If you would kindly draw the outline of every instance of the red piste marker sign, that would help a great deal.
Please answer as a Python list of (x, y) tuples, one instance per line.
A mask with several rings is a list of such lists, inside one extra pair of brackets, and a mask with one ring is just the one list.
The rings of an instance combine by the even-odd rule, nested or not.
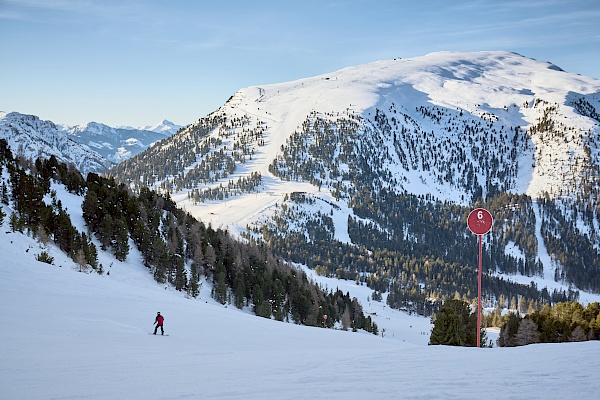
[(479, 247), (478, 268), (478, 302), (477, 325), (477, 348), (481, 347), (480, 328), (481, 330), (481, 310), (482, 312), (481, 300), (482, 264), (482, 236), (491, 230), (493, 223), (493, 218), (489, 212), (481, 207), (470, 212), (467, 222), (470, 230), (478, 236)]
[(481, 235), (488, 233), (491, 229), (493, 224), (493, 219), (491, 215), (487, 210), (482, 208), (478, 208), (470, 212), (468, 219), (468, 227), (474, 234)]

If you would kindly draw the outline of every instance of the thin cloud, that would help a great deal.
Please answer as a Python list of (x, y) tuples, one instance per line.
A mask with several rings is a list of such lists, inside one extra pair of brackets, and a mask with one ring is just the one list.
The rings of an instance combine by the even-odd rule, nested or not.
[(61, 23), (80, 24), (91, 19), (109, 21), (139, 21), (141, 17), (147, 23), (145, 8), (140, 3), (108, 0), (104, 1), (76, 0), (4, 0), (4, 4), (6, 9), (0, 16), (9, 19), (50, 23)]

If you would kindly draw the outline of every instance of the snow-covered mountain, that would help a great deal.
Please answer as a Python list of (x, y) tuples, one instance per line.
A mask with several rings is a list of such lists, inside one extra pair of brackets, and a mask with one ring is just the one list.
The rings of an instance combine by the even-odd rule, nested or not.
[[(471, 204), (474, 186), (480, 187), (484, 195), (492, 185), (507, 191), (538, 197), (545, 192), (555, 195), (577, 192), (583, 172), (591, 163), (597, 166), (599, 153), (597, 141), (600, 103), (600, 80), (565, 72), (553, 65), (506, 52), (488, 52), (468, 53), (442, 52), (416, 58), (387, 60), (345, 69), (324, 75), (291, 82), (242, 89), (232, 96), (225, 105), (202, 121), (192, 125), (170, 140), (148, 152), (147, 157), (183, 142), (200, 130), (197, 146), (189, 150), (198, 154), (171, 175), (194, 175), (202, 159), (224, 149), (223, 157), (235, 164), (234, 172), (223, 174), (204, 183), (198, 180), (191, 181), (199, 191), (259, 171), (270, 195), (282, 196), (296, 190), (314, 191), (319, 185), (321, 195), (335, 202), (331, 187), (341, 184), (350, 192), (349, 184), (342, 174), (331, 176), (331, 171), (319, 167), (314, 174), (282, 172), (291, 141), (295, 136), (311, 136), (304, 141), (307, 147), (299, 154), (317, 167), (325, 162), (311, 154), (312, 148), (324, 148), (325, 142), (314, 133), (307, 133), (307, 125), (316, 126), (329, 137), (336, 135), (351, 141), (352, 149), (341, 148), (339, 143), (333, 143), (328, 158), (347, 158), (335, 164), (335, 168), (352, 173), (358, 150), (364, 148), (375, 156), (382, 180), (380, 186), (464, 204)], [(215, 223), (242, 227), (249, 221), (234, 216), (230, 219), (221, 213)], [(198, 147), (212, 140), (221, 143), (203, 154)], [(340, 125), (330, 125), (337, 121), (353, 125), (349, 131), (339, 133)], [(551, 120), (554, 130), (541, 131), (540, 125)], [(165, 178), (152, 183), (158, 188)], [(492, 162), (498, 166), (490, 174)], [(181, 200), (189, 207), (193, 201)], [(497, 170), (510, 172), (501, 176)], [(272, 173), (275, 164), (278, 172)]]
[(98, 153), (69, 138), (54, 122), (41, 120), (37, 116), (21, 114), (16, 112), (6, 113), (0, 111), (0, 138), (5, 138), (15, 154), (34, 160), (39, 157), (48, 158), (55, 156), (58, 161), (68, 164), (74, 164), (81, 172), (103, 172), (113, 164)]
[(106, 171), (112, 166), (139, 153), (155, 143), (176, 133), (182, 127), (166, 120), (146, 128), (118, 127), (111, 127), (101, 123), (93, 122), (83, 125), (69, 126), (41, 120), (37, 116), (23, 114), (16, 112), (0, 112), (0, 138), (6, 138), (15, 153), (22, 154), (27, 158), (48, 157), (53, 155), (60, 161), (67, 163), (72, 163), (85, 175), (89, 172), (101, 173)]
[(154, 132), (161, 133), (167, 136), (171, 136), (183, 127), (165, 119), (156, 124), (144, 126), (139, 128), (141, 130), (153, 131)]
[[(358, 268), (344, 260), (350, 250), (357, 259), (366, 258), (385, 247), (387, 252), (402, 250), (405, 257), (415, 253), (415, 246), (426, 245), (421, 263), (442, 259), (447, 267), (454, 261), (466, 266), (472, 262), (467, 253), (466, 215), (476, 204), (494, 207), (495, 225), (487, 246), (495, 245), (494, 259), (489, 267), (489, 274), (510, 274), (524, 286), (540, 277), (554, 279), (560, 284), (600, 290), (600, 267), (597, 262), (600, 247), (598, 206), (600, 151), (600, 80), (566, 72), (551, 63), (537, 61), (517, 54), (499, 51), (470, 53), (444, 52), (408, 59), (384, 60), (292, 82), (245, 88), (234, 94), (220, 109), (154, 147), (110, 170), (120, 180), (169, 192), (178, 204), (196, 217), (255, 240), (264, 240), (294, 258), (303, 253), (299, 262), (326, 263), (327, 275)], [(378, 263), (390, 264), (393, 271), (377, 271), (378, 282), (385, 290), (400, 273), (393, 257), (360, 267), (375, 272)], [(413, 271), (422, 288), (427, 275)], [(345, 248), (332, 259), (331, 248)], [(440, 236), (453, 239), (441, 244)]]
[(72, 139), (96, 152), (114, 164), (116, 164), (137, 154), (146, 149), (153, 144), (174, 134), (180, 127), (165, 120), (155, 125), (139, 129), (128, 127), (112, 127), (96, 122), (91, 122), (85, 125), (71, 126), (61, 126), (62, 130)]

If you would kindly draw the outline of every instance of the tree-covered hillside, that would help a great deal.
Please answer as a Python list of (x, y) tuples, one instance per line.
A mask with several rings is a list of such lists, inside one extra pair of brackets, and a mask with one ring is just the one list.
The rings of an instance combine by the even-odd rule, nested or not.
[[(600, 294), (600, 178), (599, 81), (558, 70), (545, 64), (510, 52), (436, 54), (421, 58), (380, 61), (298, 81), (243, 89), (234, 94), (220, 109), (109, 173), (136, 192), (147, 185), (162, 193), (167, 193), (196, 215), (214, 215), (213, 223), (228, 226), (259, 246), (264, 246), (283, 259), (305, 264), (322, 274), (351, 278), (370, 286), (377, 298), (387, 291), (388, 305), (426, 314), (435, 311), (442, 297), (459, 297), (471, 302), (476, 292), (476, 237), (467, 230), (466, 217), (476, 207), (488, 208), (494, 219), (494, 229), (484, 237), (484, 297), (492, 306), (504, 299), (536, 309), (544, 304), (578, 299), (580, 289)], [(559, 282), (550, 289), (531, 282), (545, 279)]]
[[(169, 284), (193, 297), (198, 295), (200, 278), (202, 274), (213, 283), (212, 297), (223, 304), (233, 304), (238, 308), (249, 307), (259, 316), (308, 325), (322, 326), (325, 314), (328, 327), (340, 322), (346, 328), (363, 329), (377, 334), (377, 326), (363, 312), (360, 303), (340, 291), (327, 291), (307, 279), (306, 274), (275, 257), (263, 246), (242, 243), (231, 238), (227, 231), (212, 229), (176, 207), (173, 201), (144, 188), (136, 196), (123, 184), (118, 184), (112, 179), (90, 173), (85, 180), (76, 169), (57, 162), (55, 158), (34, 160), (14, 159), (6, 141), (0, 139), (0, 170), (2, 171), (0, 201), (14, 211), (8, 216), (11, 229), (34, 236), (42, 243), (53, 242), (72, 258), (80, 269), (104, 273), (105, 269), (97, 260), (98, 249), (112, 252), (117, 260), (124, 260), (128, 257), (131, 244), (135, 245), (143, 256), (143, 262), (158, 283)], [(63, 207), (51, 185), (64, 185), (69, 192), (82, 197), (83, 216), (87, 225), (87, 232), (80, 232), (73, 226), (69, 214)], [(39, 259), (52, 264), (52, 259), (46, 256)]]
[[(507, 125), (498, 115), (486, 113), (477, 116), (437, 106), (419, 106), (410, 114), (394, 103), (365, 117), (349, 111), (337, 114), (312, 112), (297, 131), (290, 135), (268, 167), (270, 173), (283, 181), (308, 183), (332, 195), (331, 213), (314, 213), (311, 203), (327, 202), (324, 197), (302, 192), (290, 192), (271, 219), (248, 226), (246, 237), (284, 259), (305, 264), (322, 274), (354, 279), (369, 285), (376, 293), (389, 292), (387, 299), (390, 306), (426, 314), (434, 313), (442, 297), (459, 295), (468, 301), (475, 297), (476, 237), (466, 230), (466, 218), (471, 208), (486, 207), (494, 217), (494, 229), (486, 238), (483, 264), (487, 273), (484, 277), (484, 298), (493, 305), (501, 298), (529, 303), (535, 309), (546, 303), (577, 300), (579, 289), (600, 292), (599, 236), (597, 230), (600, 212), (597, 157), (599, 142), (594, 135), (574, 137), (574, 128), (557, 121), (558, 106), (539, 99), (530, 106), (540, 117), (530, 129)], [(222, 200), (253, 190), (259, 190), (262, 175), (255, 172), (224, 185), (216, 183), (225, 179), (262, 145), (264, 124), (249, 117), (229, 118), (224, 114), (214, 113), (166, 142), (112, 169), (117, 179), (142, 195), (144, 183), (157, 185), (165, 193), (187, 190), (190, 201)], [(574, 141), (585, 150), (562, 175), (564, 193), (578, 192), (577, 196), (551, 193), (536, 199), (517, 193), (519, 162), (537, 152), (547, 151), (552, 141)], [(539, 256), (542, 245), (554, 262), (554, 279), (573, 288), (558, 291), (510, 282), (508, 275), (540, 276), (545, 272)], [(422, 180), (463, 193), (459, 199), (445, 201), (431, 194), (419, 195), (411, 193), (407, 177), (419, 173)], [(331, 216), (337, 206), (334, 202), (344, 202), (352, 211), (346, 223), (351, 244), (335, 240), (336, 226)], [(501, 111), (509, 114), (514, 106), (507, 106)], [(243, 142), (252, 150), (241, 151)], [(426, 126), (434, 126), (436, 131), (427, 131)]]
[[(549, 130), (554, 129), (552, 134), (568, 140), (571, 130), (552, 121), (551, 114), (556, 107), (541, 101), (536, 103), (542, 116), (530, 132), (523, 132), (517, 127), (498, 126), (498, 118), (487, 114), (478, 122), (470, 122), (464, 115), (434, 107), (417, 109), (423, 118), (441, 124), (446, 120), (447, 136), (434, 135), (418, 128), (423, 125), (390, 107), (387, 114), (376, 110), (373, 121), (361, 121), (361, 117), (341, 118), (312, 115), (295, 134), (290, 137), (280, 156), (272, 163), (270, 171), (283, 179), (309, 181), (320, 188), (330, 188), (335, 196), (346, 200), (354, 213), (348, 217), (348, 230), (352, 244), (336, 241), (333, 219), (326, 213), (315, 213), (312, 205), (321, 199), (308, 193), (293, 193), (269, 221), (262, 221), (251, 228), (248, 237), (267, 243), (274, 252), (317, 269), (319, 273), (354, 279), (366, 283), (377, 292), (389, 292), (387, 299), (390, 306), (428, 314), (434, 311), (443, 297), (459, 295), (470, 301), (476, 294), (476, 237), (467, 231), (466, 217), (472, 208), (485, 207), (494, 215), (494, 230), (485, 237), (483, 297), (492, 304), (502, 297), (528, 302), (535, 309), (543, 304), (577, 299), (579, 294), (576, 288), (600, 292), (599, 240), (597, 230), (600, 212), (598, 198), (598, 166), (591, 161), (591, 154), (598, 151), (593, 137), (581, 141), (587, 155), (578, 161), (587, 165), (583, 172), (590, 179), (583, 179), (572, 170), (565, 174), (565, 191), (578, 190), (579, 196), (545, 196), (534, 201), (530, 196), (512, 193), (517, 179), (518, 155), (531, 150), (530, 136), (544, 134), (542, 141), (548, 140)], [(402, 175), (389, 174), (386, 165), (399, 163), (409, 172), (413, 170), (433, 173), (440, 183), (446, 183), (472, 194), (471, 207), (427, 195), (416, 195), (402, 189)], [(542, 276), (545, 270), (539, 258), (541, 245), (545, 246), (554, 261), (555, 280), (575, 287), (560, 291), (509, 282), (506, 275)], [(536, 228), (540, 218), (541, 224), (540, 234), (543, 244), (539, 243)], [(393, 152), (385, 144), (386, 138), (393, 138)], [(483, 171), (487, 186), (481, 186), (479, 177)]]
[[(307, 213), (302, 206), (314, 200), (304, 194), (293, 195), (291, 201), (280, 207), (276, 216), (270, 222), (252, 230), (249, 239), (259, 235), (274, 252), (295, 262), (304, 263), (323, 275), (355, 280), (366, 284), (379, 294), (388, 292), (387, 301), (389, 306), (429, 316), (438, 309), (443, 297), (453, 297), (457, 294), (468, 301), (474, 300), (477, 293), (477, 238), (467, 231), (466, 224), (469, 208), (442, 202), (432, 202), (414, 195), (399, 195), (388, 193), (378, 201), (363, 198), (365, 206), (354, 208), (363, 219), (349, 217), (348, 225), (352, 244), (340, 242), (333, 239), (331, 217), (326, 214)], [(489, 209), (496, 218), (495, 229), (502, 235), (490, 235), (486, 240), (482, 263), (486, 272), (483, 277), (483, 297), (493, 305), (502, 298), (524, 301), (535, 310), (542, 304), (579, 299), (578, 290), (549, 291), (534, 284), (524, 285), (505, 279), (508, 274), (520, 274), (532, 276), (540, 273), (541, 265), (535, 257), (536, 245), (531, 228), (536, 223), (531, 201), (527, 196), (500, 195), (488, 202), (479, 204)], [(500, 250), (510, 242), (528, 251), (523, 257)], [(297, 231), (289, 232), (289, 221), (296, 221)]]

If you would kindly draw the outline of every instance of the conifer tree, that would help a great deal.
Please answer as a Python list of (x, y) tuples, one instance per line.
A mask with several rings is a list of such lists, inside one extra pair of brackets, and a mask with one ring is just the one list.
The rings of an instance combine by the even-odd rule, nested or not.
[[(429, 345), (439, 345), (466, 346), (473, 347), (477, 345), (477, 318), (476, 313), (471, 313), (470, 307), (468, 303), (464, 301), (455, 299), (451, 299), (444, 302), (435, 318), (432, 318), (434, 326), (431, 333)], [(483, 329), (480, 333), (481, 344), (486, 344), (486, 339), (485, 332)]]
[(521, 320), (517, 314), (513, 313), (509, 313), (507, 316), (507, 321), (501, 328), (498, 340), (498, 347), (510, 347), (515, 346), (515, 335), (517, 334)]
[(127, 256), (129, 252), (129, 236), (126, 222), (122, 218), (118, 218), (114, 224), (114, 229), (112, 233), (113, 237), (111, 242), (114, 253), (117, 260), (122, 261), (126, 260)]
[(2, 183), (0, 186), (0, 203), (7, 205), (9, 204), (8, 189), (6, 184), (3, 180)]
[(200, 280), (200, 274), (197, 262), (192, 262), (190, 269), (190, 276), (189, 280), (188, 291), (189, 295), (195, 298), (199, 296), (200, 292), (200, 288), (199, 284)]
[(83, 253), (83, 249), (79, 249), (74, 253), (73, 258), (75, 262), (79, 267), (79, 272), (83, 272), (87, 271), (87, 265), (84, 252)]

